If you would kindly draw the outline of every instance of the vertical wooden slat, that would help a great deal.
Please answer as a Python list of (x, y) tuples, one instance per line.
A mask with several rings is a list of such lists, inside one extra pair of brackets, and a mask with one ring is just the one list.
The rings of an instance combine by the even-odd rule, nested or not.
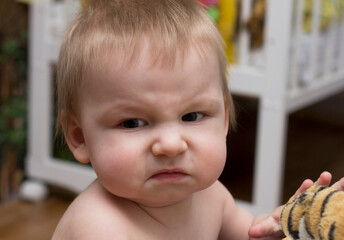
[(238, 45), (238, 63), (241, 65), (245, 65), (245, 66), (249, 64), (250, 48), (250, 38), (249, 34), (247, 30), (244, 26), (247, 21), (249, 18), (251, 13), (252, 5), (253, 0), (244, 0), (242, 1), (241, 2), (241, 17), (239, 21), (240, 23), (240, 28), (239, 35), (238, 40), (239, 38)]
[(309, 57), (310, 66), (309, 64), (310, 70), (310, 79), (307, 80), (311, 81), (316, 77), (319, 57), (319, 48), (318, 50), (319, 44), (320, 27), (321, 13), (321, 0), (313, 0), (312, 12), (311, 33), (310, 54), (310, 59)]
[[(335, 20), (335, 14), (333, 13), (329, 22), (329, 24), (326, 34), (327, 35), (324, 44), (325, 53), (324, 70), (323, 74), (324, 76), (328, 76), (331, 72), (333, 70), (334, 58), (334, 50), (337, 46), (336, 45), (336, 36), (337, 24)], [(337, 0), (332, 0), (332, 4), (335, 6), (330, 6), (334, 8), (336, 6)]]
[[(339, 43), (339, 54), (338, 63), (339, 61), (338, 68), (341, 69), (344, 64), (344, 43), (343, 45), (344, 39), (344, 12), (341, 13), (340, 31), (340, 40), (338, 41)], [(343, 4), (344, 6), (344, 3), (342, 3)]]
[[(292, 0), (267, 0), (266, 25), (266, 33), (265, 44), (267, 60), (265, 75), (266, 80), (262, 99), (260, 99), (256, 153), (254, 176), (253, 203), (261, 209), (271, 210), (275, 207), (280, 204), (284, 161), (285, 133), (287, 120), (286, 115), (286, 94), (289, 77), (290, 41), (293, 3)], [(273, 138), (273, 142), (268, 140)]]
[(290, 86), (291, 90), (296, 89), (300, 86), (299, 77), (300, 68), (299, 64), (300, 56), (300, 52), (305, 49), (301, 49), (301, 36), (303, 33), (304, 10), (304, 0), (294, 0), (295, 20), (294, 26), (293, 27), (294, 31), (294, 35), (292, 39), (292, 47), (291, 64), (290, 62), (291, 68), (291, 73)]

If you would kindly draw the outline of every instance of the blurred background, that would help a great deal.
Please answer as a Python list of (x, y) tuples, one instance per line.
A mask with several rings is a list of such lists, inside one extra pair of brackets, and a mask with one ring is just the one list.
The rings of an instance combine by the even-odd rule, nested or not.
[[(63, 213), (76, 195), (76, 191), (47, 182), (48, 196), (38, 201), (29, 201), (20, 197), (20, 185), (29, 178), (26, 169), (26, 161), (28, 141), (29, 92), (28, 81), (30, 35), (29, 16), (30, 1), (0, 0), (0, 239), (50, 239), (55, 227)], [(282, 193), (281, 202), (287, 201), (305, 178), (316, 179), (322, 171), (326, 170), (331, 172), (335, 181), (344, 176), (344, 88), (335, 93), (287, 115), (287, 125), (285, 149), (283, 156), (284, 160), (282, 182)], [(234, 99), (237, 110), (237, 116), (238, 128), (228, 136), (228, 161), (220, 180), (230, 189), (235, 198), (250, 202), (252, 198), (257, 134), (260, 98), (238, 94), (234, 94)], [(233, 14), (233, 6), (238, 10), (241, 1), (227, 1), (225, 7), (231, 7), (231, 11), (221, 9), (217, 1), (203, 1), (213, 19), (218, 22), (220, 29), (222, 23), (227, 21), (227, 30), (222, 30), (223, 35), (228, 30), (227, 46), (227, 54), (229, 61), (234, 65), (240, 61), (236, 58), (236, 39), (241, 27), (247, 28), (250, 35), (250, 50), (259, 49), (265, 40), (263, 36), (265, 1), (252, 1), (250, 16), (243, 26), (234, 19), (240, 17), (239, 10)], [(67, 149), (58, 145), (59, 140), (51, 136), (51, 154), (54, 158), (69, 162), (75, 161)], [(53, 115), (49, 124), (53, 130), (55, 122)], [(64, 2), (61, 0), (45, 0), (52, 2)], [(338, 65), (337, 69), (343, 69), (344, 65)], [(56, 14), (64, 9), (59, 7)], [(229, 20), (224, 20), (224, 16), (229, 16)], [(262, 56), (258, 57), (258, 66)], [(233, 22), (228, 25), (228, 21)]]
[(0, 168), (1, 185), (0, 194), (0, 201), (2, 202), (10, 200), (14, 197), (20, 183), (24, 176), (24, 160), (26, 152), (27, 138), (27, 95), (28, 73), (28, 6), (14, 1), (1, 1), (0, 6), (0, 97), (0, 157), (1, 161)]

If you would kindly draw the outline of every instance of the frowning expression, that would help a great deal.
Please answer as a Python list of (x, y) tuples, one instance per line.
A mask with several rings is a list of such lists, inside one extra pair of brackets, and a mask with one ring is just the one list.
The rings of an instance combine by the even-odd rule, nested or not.
[(201, 58), (197, 51), (190, 49), (183, 59), (177, 60), (173, 66), (164, 66), (160, 64), (152, 64), (148, 50), (143, 50), (136, 64), (126, 65), (121, 64), (119, 55), (115, 52), (111, 53), (107, 59), (92, 69), (81, 85), (79, 123), (85, 144), (86, 153), (94, 168), (102, 185), (112, 194), (133, 200), (148, 206), (161, 206), (179, 201), (188, 197), (192, 193), (208, 187), (216, 181), (223, 169), (226, 157), (226, 137), (228, 126), (228, 113), (224, 100), (221, 85), (219, 65), (216, 57), (210, 53), (205, 57)]

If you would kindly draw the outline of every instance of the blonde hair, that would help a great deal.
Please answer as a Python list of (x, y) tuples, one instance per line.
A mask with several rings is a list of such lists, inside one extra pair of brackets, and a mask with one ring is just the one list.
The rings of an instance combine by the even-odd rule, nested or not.
[(62, 44), (57, 69), (57, 88), (59, 121), (67, 127), (69, 115), (77, 116), (78, 104), (78, 88), (84, 76), (90, 67), (96, 63), (98, 59), (103, 59), (110, 50), (117, 50), (124, 51), (127, 57), (123, 61), (129, 64), (139, 55), (141, 42), (145, 39), (149, 40), (153, 57), (156, 61), (161, 60), (167, 64), (175, 64), (177, 51), (184, 52), (191, 47), (197, 48), (203, 58), (211, 51), (215, 51), (218, 58), (221, 73), (224, 97), (229, 110), (231, 127), (235, 124), (234, 108), (227, 82), (227, 61), (223, 46), (223, 41), (215, 25), (209, 17), (203, 6), (195, 0), (90, 0), (89, 5), (82, 10), (66, 31)]

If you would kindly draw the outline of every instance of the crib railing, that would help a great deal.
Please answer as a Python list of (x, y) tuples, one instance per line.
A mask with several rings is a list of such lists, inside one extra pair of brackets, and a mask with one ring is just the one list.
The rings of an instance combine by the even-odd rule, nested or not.
[[(329, 95), (333, 95), (337, 92), (341, 91), (344, 73), (344, 14), (344, 0), (338, 0), (331, 1), (325, 0), (315, 0), (311, 1), (301, 0), (294, 0), (295, 8), (295, 20), (293, 26), (290, 65), (290, 81), (288, 86), (290, 103), (288, 108), (289, 112), (294, 111), (302, 107), (320, 100)], [(304, 13), (305, 5), (311, 3), (310, 9), (311, 9), (310, 29), (304, 29)], [(324, 17), (326, 11), (331, 13)]]
[[(291, 27), (290, 42), (290, 46), (284, 46), (289, 48), (290, 53), (289, 70), (288, 90), (292, 92), (305, 87), (313, 82), (322, 81), (327, 81), (332, 75), (342, 71), (344, 64), (344, 27), (344, 0), (291, 0), (292, 4), (292, 23), (287, 27)], [(245, 25), (250, 17), (255, 0), (241, 0), (240, 15), (240, 28), (237, 39), (236, 46), (237, 52), (236, 59), (237, 65), (240, 69), (255, 68), (247, 71), (265, 71), (267, 66), (266, 59), (266, 47), (263, 45), (260, 50), (250, 51), (250, 37), (249, 32), (245, 29)], [(256, 64), (252, 59), (256, 52), (260, 52), (260, 61), (264, 64)], [(258, 91), (254, 94), (248, 94), (260, 96), (262, 94)], [(322, 21), (326, 21), (326, 27), (322, 26)], [(266, 22), (265, 30), (269, 32), (269, 29)], [(241, 86), (238, 93), (243, 94)], [(309, 22), (309, 26), (306, 27), (305, 21)], [(267, 9), (269, 6), (269, 1), (267, 1)], [(330, 12), (325, 16), (325, 12)], [(234, 68), (234, 73), (238, 70)], [(278, 19), (273, 20), (278, 22)]]

